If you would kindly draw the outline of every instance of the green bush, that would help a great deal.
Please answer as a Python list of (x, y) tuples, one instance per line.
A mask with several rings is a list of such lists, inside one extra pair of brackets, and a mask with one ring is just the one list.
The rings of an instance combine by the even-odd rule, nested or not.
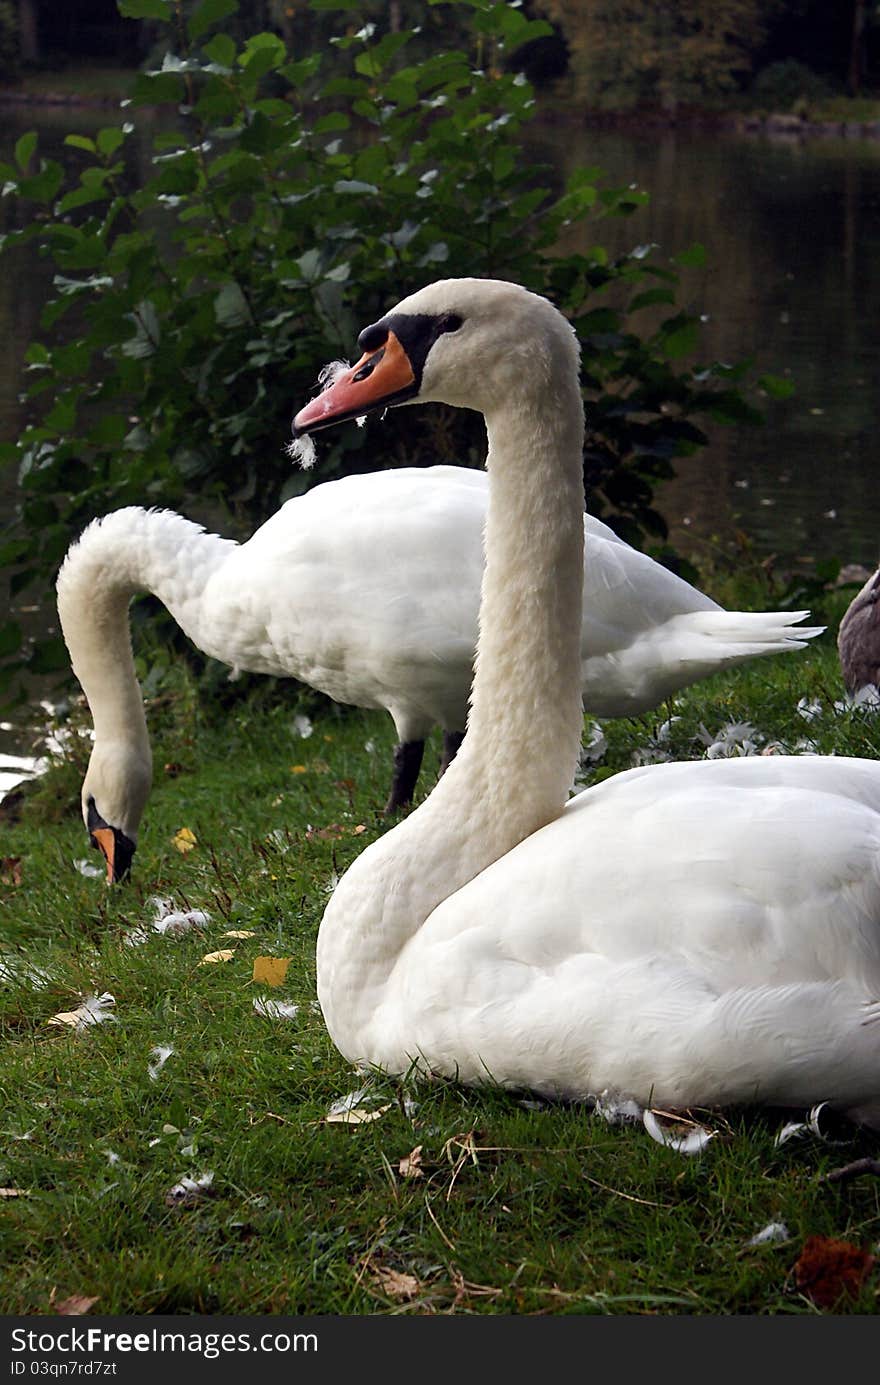
[(756, 100), (766, 107), (785, 112), (790, 110), (797, 104), (821, 102), (832, 94), (833, 88), (829, 80), (795, 59), (785, 59), (771, 64), (761, 70), (756, 77), (752, 87), (752, 94)]
[[(121, 14), (162, 26), (166, 51), (161, 65), (137, 76), (120, 123), (66, 140), (79, 171), (40, 156), (35, 133), (18, 139), (14, 165), (0, 166), (5, 192), (20, 204), (20, 227), (4, 237), (5, 246), (34, 240), (56, 268), (53, 290), (26, 356), (33, 421), (0, 457), (18, 468), (20, 504), (0, 551), (14, 593), (52, 576), (71, 541), (93, 516), (130, 503), (185, 508), (189, 494), (222, 499), (248, 530), (298, 489), (346, 472), (417, 462), (481, 460), (484, 433), (476, 416), (440, 410), (389, 418), (382, 430), (335, 429), (313, 474), (294, 471), (284, 452), (292, 412), (312, 393), (321, 363), (352, 350), (358, 330), (402, 296), (438, 277), (470, 275), (510, 278), (551, 297), (571, 318), (583, 342), (588, 428), (585, 473), (591, 506), (631, 541), (665, 537), (665, 524), (653, 506), (653, 484), (672, 473), (672, 459), (705, 443), (695, 414), (731, 420), (755, 417), (737, 392), (737, 370), (681, 365), (699, 346), (699, 319), (675, 307), (677, 271), (654, 264), (650, 246), (613, 260), (601, 248), (562, 257), (553, 250), (563, 230), (586, 216), (624, 216), (646, 201), (643, 192), (604, 186), (600, 169), (580, 168), (561, 192), (522, 157), (518, 136), (535, 109), (533, 90), (511, 61), (519, 48), (550, 30), (505, 2), (458, 0), (445, 10), (470, 26), (470, 49), (418, 50), (424, 36), (363, 25), (360, 0), (312, 0), (311, 14), (336, 29), (320, 51), (290, 51), (278, 33), (261, 31), (239, 44), (219, 27), (237, 11), (235, 0), (204, 0), (185, 17), (177, 0), (118, 0)], [(0, 627), (7, 690), (22, 667), (42, 672), (67, 665), (60, 640), (25, 644), (14, 621)], [(145, 107), (162, 112), (147, 182), (134, 181), (126, 157), (135, 123)], [(654, 325), (639, 336), (629, 318), (647, 311)]]

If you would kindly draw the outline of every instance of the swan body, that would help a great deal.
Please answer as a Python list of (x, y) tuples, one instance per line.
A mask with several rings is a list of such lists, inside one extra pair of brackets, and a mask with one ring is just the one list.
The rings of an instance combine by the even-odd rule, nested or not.
[(850, 604), (840, 624), (838, 635), (838, 649), (844, 683), (852, 697), (875, 704), (880, 698), (880, 568), (869, 577)]
[[(481, 409), (488, 425), (490, 490), (478, 649), (468, 730), (458, 756), (422, 806), (359, 856), (340, 881), (324, 913), (317, 944), (318, 995), (331, 1036), (347, 1059), (400, 1074), (410, 1069), (575, 1098), (612, 1090), (643, 1103), (679, 1107), (749, 1103), (798, 1106), (828, 1100), (861, 1121), (880, 1122), (880, 768), (873, 761), (812, 757), (763, 757), (660, 765), (631, 770), (565, 801), (578, 750), (581, 712), (580, 606), (584, 588), (580, 453), (583, 425), (576, 340), (552, 305), (514, 285), (476, 279), (435, 283), (404, 301), (361, 335), (362, 360), (296, 415), (294, 431), (309, 432), (355, 413), (423, 399)], [(586, 534), (587, 570), (595, 545)]]
[[(435, 724), (444, 729), (445, 759), (451, 759), (464, 732), (476, 639), (488, 486), (486, 473), (447, 465), (357, 475), (317, 486), (287, 503), (242, 545), (219, 536), (172, 512), (127, 507), (93, 522), (69, 551), (57, 580), (58, 612), (74, 669), (95, 717), (95, 749), (83, 787), (83, 812), (90, 831), (105, 851), (112, 846), (128, 868), (150, 785), (149, 744), (130, 651), (127, 608), (133, 594), (153, 592), (199, 649), (238, 670), (297, 678), (342, 703), (389, 711), (399, 737), (388, 810), (411, 801), (426, 736)], [(750, 657), (800, 648), (817, 631), (796, 626), (806, 613), (730, 613), (671, 572), (623, 542), (602, 521), (583, 515), (594, 559), (583, 573), (586, 617), (581, 632), (580, 657), (584, 702), (598, 716), (641, 713), (685, 684)]]

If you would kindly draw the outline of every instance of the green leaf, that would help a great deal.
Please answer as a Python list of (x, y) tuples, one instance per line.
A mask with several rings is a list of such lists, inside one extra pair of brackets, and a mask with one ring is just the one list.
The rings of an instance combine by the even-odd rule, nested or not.
[(22, 178), (17, 188), (19, 196), (43, 203), (50, 203), (56, 195), (63, 180), (63, 171), (60, 165), (54, 162), (48, 162), (42, 166), (39, 173), (29, 177)]
[(93, 185), (80, 187), (67, 194), (59, 200), (56, 210), (62, 215), (78, 207), (88, 205), (97, 201), (110, 199), (111, 193), (101, 185)]
[(136, 106), (147, 105), (159, 105), (169, 103), (177, 104), (183, 100), (184, 88), (180, 74), (173, 72), (159, 72), (155, 73), (140, 73), (133, 84), (131, 99), (132, 104)]
[(342, 194), (368, 195), (377, 196), (380, 190), (376, 185), (353, 179), (339, 179), (333, 185), (334, 192)]
[(672, 290), (667, 288), (657, 288), (647, 290), (635, 296), (629, 304), (629, 311), (635, 311), (645, 307), (660, 304), (674, 304), (675, 296)]
[(700, 243), (694, 243), (692, 246), (675, 256), (675, 262), (682, 266), (699, 267), (704, 267), (707, 262), (707, 253), (705, 247)]
[(771, 398), (782, 399), (789, 398), (795, 391), (795, 384), (792, 380), (769, 374), (764, 374), (758, 378), (758, 384)]
[(137, 307), (134, 313), (127, 315), (129, 321), (135, 330), (121, 346), (122, 354), (131, 359), (143, 359), (153, 356), (158, 349), (161, 339), (161, 326), (155, 306), (150, 300), (143, 300)]
[(96, 145), (94, 140), (88, 137), (75, 134), (70, 134), (65, 137), (64, 143), (68, 146), (82, 149), (92, 153), (96, 152)]
[(122, 18), (162, 20), (169, 21), (172, 17), (172, 0), (117, 0), (117, 8)]
[(104, 127), (98, 133), (96, 142), (98, 150), (102, 155), (109, 158), (125, 141), (125, 131), (119, 127)]
[(680, 317), (672, 320), (674, 326), (663, 325), (661, 332), (660, 351), (666, 359), (677, 359), (693, 353), (697, 348), (699, 336), (699, 323), (697, 319)]
[(188, 31), (191, 39), (195, 40), (199, 38), (212, 27), (224, 19), (238, 12), (239, 7), (238, 0), (202, 0), (188, 21)]
[(245, 295), (237, 282), (232, 281), (224, 284), (214, 300), (214, 310), (217, 322), (222, 326), (231, 327), (241, 326), (251, 320), (251, 313)]
[(14, 152), (16, 163), (22, 172), (26, 172), (31, 159), (37, 147), (38, 137), (36, 131), (30, 131), (20, 137), (16, 142)]
[(226, 34), (217, 34), (204, 47), (204, 51), (211, 61), (230, 70), (235, 62), (237, 50), (234, 41)]

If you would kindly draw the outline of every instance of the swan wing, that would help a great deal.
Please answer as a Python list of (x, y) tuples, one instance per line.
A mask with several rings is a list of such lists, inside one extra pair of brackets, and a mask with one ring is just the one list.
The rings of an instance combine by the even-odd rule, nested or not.
[(628, 772), (576, 797), (556, 821), (534, 834), (438, 906), (401, 954), (377, 1017), (388, 1056), (403, 1044), (430, 1069), (455, 1072), (466, 1081), (489, 1080), (577, 1097), (611, 1087), (648, 1100), (695, 1106), (712, 1094), (715, 1101), (815, 1099), (817, 1089), (858, 1104), (880, 1089), (880, 776), (872, 762), (804, 757), (751, 757), (734, 761), (685, 763)]

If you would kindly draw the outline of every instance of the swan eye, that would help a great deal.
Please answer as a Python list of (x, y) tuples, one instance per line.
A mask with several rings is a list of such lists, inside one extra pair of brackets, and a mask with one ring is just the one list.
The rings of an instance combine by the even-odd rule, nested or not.
[(463, 324), (463, 320), (459, 315), (452, 313), (441, 315), (438, 320), (437, 325), (438, 333), (451, 333), (459, 330)]

